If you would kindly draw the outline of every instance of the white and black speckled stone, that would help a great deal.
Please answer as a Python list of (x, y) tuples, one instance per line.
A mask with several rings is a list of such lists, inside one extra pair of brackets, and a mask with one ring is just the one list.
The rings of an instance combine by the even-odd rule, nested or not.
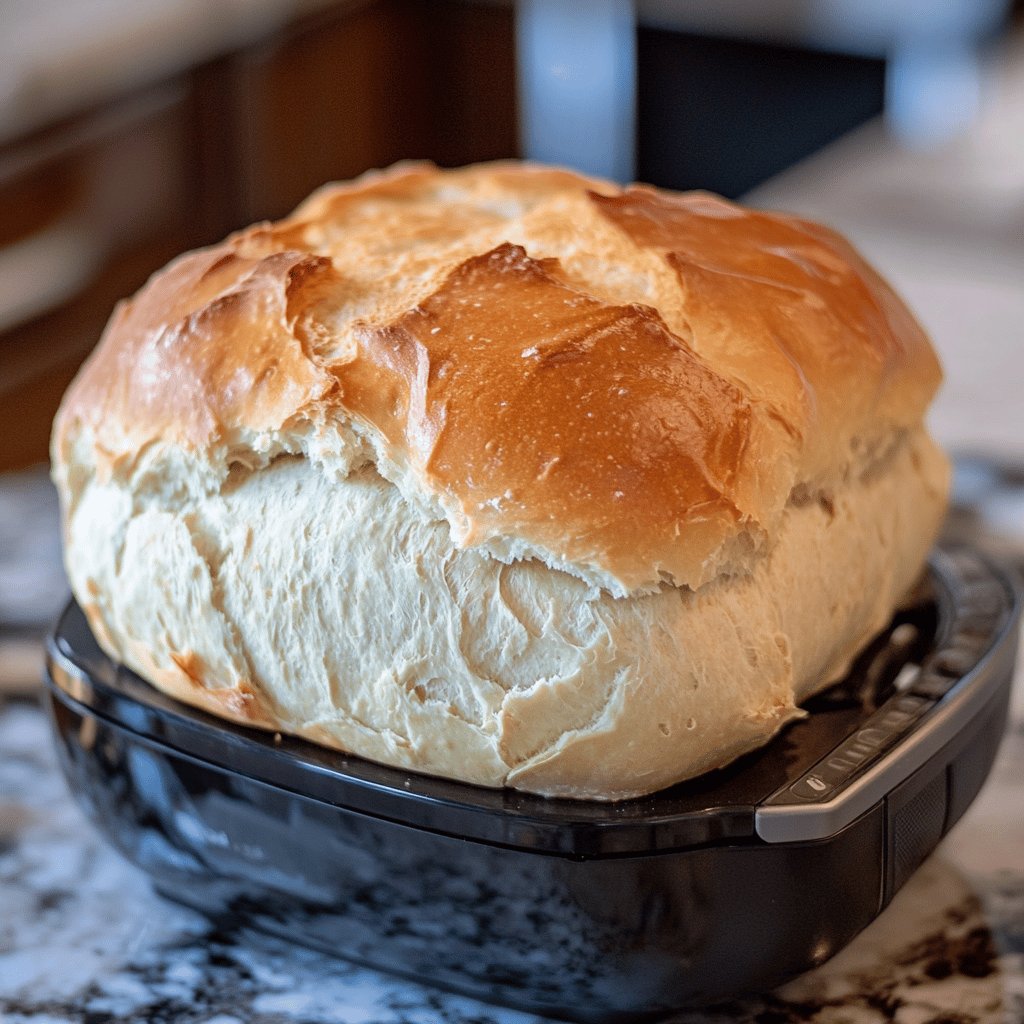
[[(375, 973), (255, 932), (224, 934), (200, 916), (155, 896), (144, 877), (100, 841), (70, 800), (52, 756), (45, 720), (33, 706), (15, 704), (0, 713), (0, 1018), (4, 1024), (135, 1021), (211, 1024), (294, 1022), (298, 1024), (387, 1024), (441, 1022), (528, 1022), (540, 1018), (488, 1006)], [(990, 783), (969, 814), (875, 924), (828, 964), (772, 994), (694, 1011), (677, 1019), (690, 1024), (744, 1020), (760, 1024), (879, 1024), (1004, 1024), (1024, 1021), (1024, 716), (1018, 715)]]

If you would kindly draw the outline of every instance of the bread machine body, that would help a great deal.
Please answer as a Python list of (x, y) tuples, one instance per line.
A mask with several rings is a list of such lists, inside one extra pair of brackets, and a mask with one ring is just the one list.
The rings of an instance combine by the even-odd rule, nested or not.
[(846, 682), (816, 700), (808, 718), (735, 766), (646, 798), (610, 804), (553, 800), (419, 776), (217, 720), (165, 697), (101, 654), (78, 607), (70, 605), (50, 639), (48, 705), (69, 786), (98, 828), (120, 851), (150, 874), (160, 892), (228, 923), (256, 926), (343, 957), (494, 1002), (581, 1021), (634, 1020), (735, 993), (772, 986), (830, 957), (872, 920), (968, 806), (988, 774), (1005, 722), (1021, 603), (1010, 580), (968, 548), (936, 553), (925, 592), (862, 657)]

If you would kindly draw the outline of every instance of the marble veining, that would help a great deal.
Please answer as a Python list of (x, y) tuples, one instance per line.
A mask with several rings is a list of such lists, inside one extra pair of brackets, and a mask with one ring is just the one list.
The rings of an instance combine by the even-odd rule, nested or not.
[[(205, 918), (156, 896), (145, 877), (100, 841), (70, 799), (56, 765), (43, 715), (31, 704), (13, 703), (0, 712), (0, 1022), (46, 1024), (152, 1021), (180, 1024), (421, 1024), (526, 1024), (542, 1018), (489, 1006), (343, 962), (253, 931), (227, 932)], [(775, 992), (692, 1011), (674, 1019), (680, 1024), (716, 1024), (733, 1021), (769, 1024), (1018, 1024), (1024, 1019), (1024, 717), (1018, 713), (989, 784), (970, 813), (872, 926), (830, 962)]]

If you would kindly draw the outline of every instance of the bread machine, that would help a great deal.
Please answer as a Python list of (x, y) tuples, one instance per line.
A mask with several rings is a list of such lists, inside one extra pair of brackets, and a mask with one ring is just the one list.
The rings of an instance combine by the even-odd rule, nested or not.
[(827, 959), (876, 917), (974, 799), (995, 757), (1007, 712), (1021, 600), (1007, 574), (968, 547), (938, 549), (922, 586), (841, 683), (809, 702), (807, 717), (735, 765), (648, 797), (616, 803), (553, 800), (402, 772), (293, 739), (234, 726), (167, 698), (100, 652), (77, 605), (68, 606), (49, 641), (49, 709), (67, 781), (90, 818), (120, 851), (150, 874), (159, 892), (229, 923), (255, 926), (358, 962), (498, 1003), (580, 1021), (629, 1020), (776, 984)]

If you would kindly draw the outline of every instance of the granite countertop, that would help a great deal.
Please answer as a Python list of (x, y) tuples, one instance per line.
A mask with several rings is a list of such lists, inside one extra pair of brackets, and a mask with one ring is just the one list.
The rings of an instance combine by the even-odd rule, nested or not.
[[(55, 761), (44, 715), (32, 701), (15, 700), (0, 711), (0, 1020), (7, 1024), (138, 1022), (356, 1024), (528, 1022), (542, 1018), (494, 1008), (360, 968), (255, 932), (226, 933), (197, 914), (156, 896), (144, 875), (103, 844), (71, 800)], [(674, 1020), (695, 1024), (742, 1020), (762, 1024), (878, 1024), (1015, 1024), (1024, 1018), (1024, 692), (1018, 686), (1013, 722), (990, 781), (974, 806), (881, 916), (832, 961), (775, 992), (685, 1014)]]

